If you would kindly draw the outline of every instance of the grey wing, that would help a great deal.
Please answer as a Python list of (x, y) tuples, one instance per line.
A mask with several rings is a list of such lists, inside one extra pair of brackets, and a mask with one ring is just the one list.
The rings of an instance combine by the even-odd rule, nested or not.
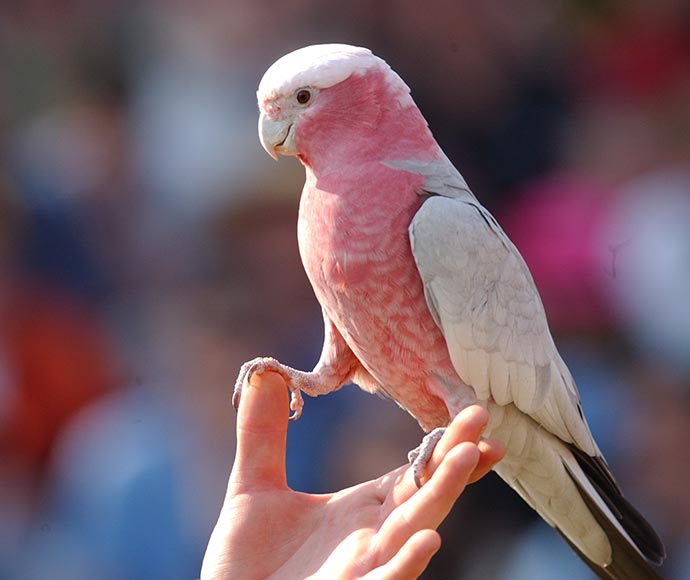
[(513, 404), (566, 443), (572, 443), (590, 455), (600, 454), (581, 412), (579, 397), (575, 384), (552, 339), (541, 300), (529, 271), (518, 251), (493, 218), (471, 195), (456, 195), (452, 197), (434, 196), (425, 201), (411, 222), (410, 236), (413, 255), (424, 285), (426, 299), (433, 316), (445, 337), (452, 363), (463, 381), (474, 388), (481, 400), (493, 399), (499, 405)]

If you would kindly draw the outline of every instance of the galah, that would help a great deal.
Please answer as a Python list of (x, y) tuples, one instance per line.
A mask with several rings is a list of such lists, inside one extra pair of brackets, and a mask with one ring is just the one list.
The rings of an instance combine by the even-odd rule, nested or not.
[(299, 417), (303, 404), (300, 391), (315, 397), (354, 382), (364, 390), (389, 396), (412, 415), (428, 435), (411, 455), (418, 478), (443, 427), (466, 406), (480, 403), (490, 414), (486, 435), (503, 442), (508, 451), (494, 470), (561, 535), (600, 578), (622, 580), (659, 578), (649, 563), (661, 564), (666, 550), (654, 530), (622, 494), (586, 423), (575, 384), (551, 337), (542, 303), (525, 261), (491, 214), (482, 206), (436, 142), (402, 79), (382, 60), (364, 48), (338, 44), (308, 46), (283, 56), (267, 70), (258, 88), (260, 142), (274, 159), (279, 154), (297, 156), (307, 174), (299, 208), (298, 239), (302, 261), (324, 315), (325, 337), (320, 359), (312, 372), (297, 371), (271, 358), (258, 358), (242, 365), (233, 400), (238, 404), (241, 390), (251, 373), (272, 370), (282, 374), (291, 390), (293, 418)]

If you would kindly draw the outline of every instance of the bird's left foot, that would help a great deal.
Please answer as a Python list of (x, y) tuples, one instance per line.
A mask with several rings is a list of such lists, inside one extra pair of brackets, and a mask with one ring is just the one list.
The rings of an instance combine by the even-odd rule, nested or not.
[(446, 431), (446, 427), (439, 427), (424, 436), (420, 445), (408, 453), (408, 459), (412, 466), (415, 482), (418, 488), (421, 488), (426, 467), (432, 455), (436, 445)]

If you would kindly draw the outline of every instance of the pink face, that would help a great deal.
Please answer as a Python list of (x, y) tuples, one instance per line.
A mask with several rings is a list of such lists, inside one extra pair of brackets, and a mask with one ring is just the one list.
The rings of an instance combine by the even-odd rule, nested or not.
[[(376, 68), (372, 68), (361, 74), (354, 74), (329, 88), (317, 89), (306, 87), (292, 91), (288, 94), (268, 94), (261, 103), (263, 129), (273, 131), (273, 152), (298, 156), (304, 164), (310, 166), (349, 161), (383, 159), (430, 158), (437, 154), (437, 147), (422, 117), (402, 83), (393, 86), (389, 72)], [(298, 102), (299, 90), (308, 91), (307, 102)]]
[(421, 114), (415, 105), (404, 82), (386, 63), (366, 49), (343, 45), (314, 45), (285, 55), (270, 67), (262, 79), (257, 93), (260, 111), (259, 136), (266, 151), (276, 159), (278, 154), (297, 156), (312, 171), (318, 166), (324, 171), (336, 164), (392, 160), (414, 160), (418, 162), (442, 156)]

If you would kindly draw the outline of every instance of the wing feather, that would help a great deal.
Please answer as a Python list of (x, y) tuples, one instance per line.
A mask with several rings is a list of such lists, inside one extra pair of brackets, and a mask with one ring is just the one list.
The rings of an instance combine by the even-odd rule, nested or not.
[(423, 166), (424, 192), (432, 195), (422, 205), (409, 226), (412, 252), (423, 283), (427, 304), (445, 338), (453, 365), (462, 379), (475, 390), (479, 398), (487, 400), (491, 418), (486, 432), (507, 443), (507, 454), (494, 470), (567, 539), (570, 545), (601, 578), (660, 578), (643, 557), (660, 564), (665, 554), (663, 544), (649, 524), (622, 495), (594, 441), (583, 416), (575, 384), (552, 339), (540, 297), (528, 269), (516, 248), (491, 216), (453, 174), (457, 170), (440, 162)]
[(542, 303), (528, 269), (521, 256), (491, 215), (471, 195), (432, 196), (423, 203), (410, 225), (412, 251), (424, 285), (427, 302), (434, 318), (445, 336), (452, 362), (462, 379), (475, 389), (481, 399), (492, 399), (500, 405), (513, 404), (566, 443), (574, 444), (591, 456), (599, 453), (580, 411), (579, 397), (574, 383), (552, 340)]

